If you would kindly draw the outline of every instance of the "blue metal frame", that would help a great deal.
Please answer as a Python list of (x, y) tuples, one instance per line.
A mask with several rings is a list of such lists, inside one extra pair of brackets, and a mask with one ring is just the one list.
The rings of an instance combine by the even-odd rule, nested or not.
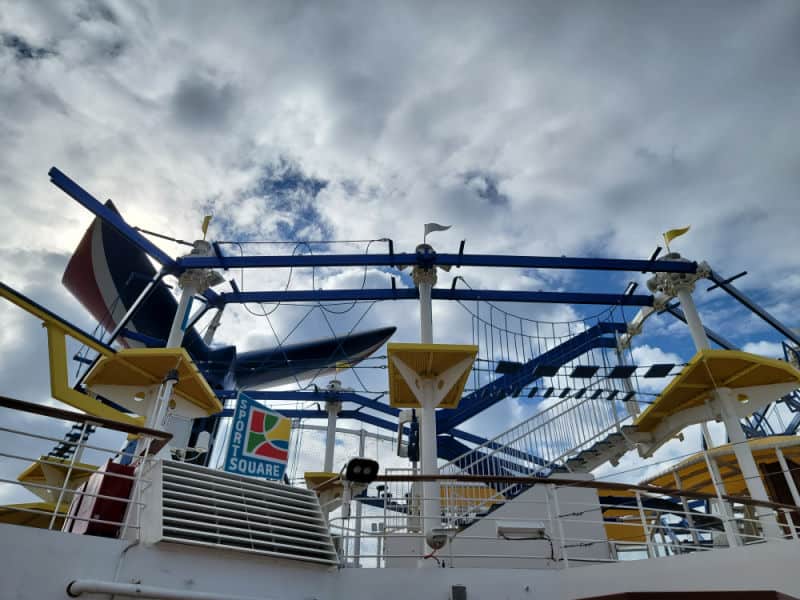
[(601, 322), (524, 364), (520, 369), (515, 372), (499, 377), (490, 383), (464, 397), (457, 408), (451, 411), (437, 413), (437, 431), (448, 431), (480, 413), (516, 391), (535, 381), (535, 370), (538, 365), (560, 366), (576, 358), (592, 348), (605, 347), (612, 348), (616, 347), (616, 340), (603, 335), (627, 332), (627, 325), (623, 323), (609, 323)]
[(52, 167), (48, 173), (52, 183), (90, 211), (112, 226), (123, 235), (162, 265), (170, 272), (179, 272), (180, 270), (174, 260), (149, 240), (129, 225), (118, 215), (104, 205), (79, 185), (55, 167)]
[(778, 331), (784, 336), (800, 346), (800, 336), (791, 329), (781, 323), (767, 311), (739, 290), (716, 272), (711, 271), (709, 278), (721, 288), (754, 313)]
[[(333, 392), (322, 389), (304, 391), (266, 391), (246, 390), (247, 396), (255, 400), (266, 401), (322, 402), (328, 401), (351, 402), (391, 416), (397, 416), (400, 410), (353, 392)], [(215, 392), (221, 401), (235, 398), (239, 392), (235, 390), (222, 390)]]
[[(52, 183), (105, 222), (162, 265), (161, 271), (151, 282), (112, 333), (109, 344), (125, 327), (129, 319), (165, 275), (177, 275), (192, 268), (223, 268), (354, 267), (457, 266), (647, 272), (696, 273), (698, 264), (693, 262), (592, 258), (436, 253), (427, 245), (419, 252), (394, 254), (390, 240), (388, 254), (295, 255), (291, 256), (224, 256), (215, 243), (216, 256), (172, 258), (57, 168), (48, 171)], [(480, 389), (464, 397), (456, 410), (437, 413), (440, 440), (449, 439), (452, 443), (442, 442), (441, 446), (451, 454), (464, 445), (452, 438), (480, 445), (487, 442), (479, 436), (458, 430), (456, 426), (473, 417), (507, 396), (516, 393), (536, 379), (536, 367), (540, 365), (563, 365), (593, 347), (615, 347), (616, 341), (604, 334), (625, 333), (626, 325), (618, 323), (601, 323), (521, 366), (520, 370), (502, 376)], [(234, 285), (234, 292), (218, 294), (209, 288), (204, 294), (208, 306), (220, 308), (229, 303), (264, 302), (298, 302), (408, 300), (419, 299), (416, 288), (385, 289), (270, 291), (240, 292)], [(646, 295), (457, 289), (433, 289), (432, 298), (439, 300), (554, 303), (627, 306), (653, 306), (653, 297)], [(709, 279), (800, 347), (800, 337), (730, 283), (734, 278), (726, 279), (712, 271)], [(331, 399), (331, 393), (324, 390), (310, 392), (248, 392), (254, 399), (269, 400), (325, 401)], [(374, 399), (348, 392), (338, 392), (336, 398), (395, 418), (399, 411)], [(340, 417), (357, 419), (393, 431), (397, 429), (397, 424), (360, 410), (341, 411)], [(744, 423), (749, 435), (762, 435), (772, 428), (766, 418), (768, 407)], [(800, 426), (800, 394), (791, 394), (779, 400), (798, 412), (785, 433), (794, 434)], [(293, 418), (328, 418), (325, 411), (282, 411)], [(736, 349), (733, 344), (715, 332), (706, 328), (709, 338), (724, 349)], [(685, 322), (683, 312), (672, 304), (664, 310)], [(218, 394), (222, 399), (236, 396), (234, 391), (223, 391)], [(517, 456), (526, 460), (536, 460), (529, 456)], [(81, 386), (82, 376), (75, 386)]]
[(524, 256), (436, 253), (431, 254), (405, 253), (389, 254), (360, 254), (263, 256), (183, 257), (176, 260), (180, 270), (195, 268), (278, 268), (301, 267), (391, 266), (396, 267), (420, 264), (442, 266), (475, 267), (500, 267), (530, 269), (555, 269), (645, 272), (695, 273), (698, 265), (692, 262), (664, 261), (655, 261), (636, 259)]
[[(432, 293), (433, 300), (517, 302), (632, 306), (653, 306), (653, 296), (592, 293), (484, 290), (433, 288)], [(293, 290), (244, 292), (228, 292), (219, 294), (215, 301), (218, 306), (230, 303), (324, 302), (347, 301), (409, 300), (419, 299), (419, 293), (416, 288), (382, 289)]]

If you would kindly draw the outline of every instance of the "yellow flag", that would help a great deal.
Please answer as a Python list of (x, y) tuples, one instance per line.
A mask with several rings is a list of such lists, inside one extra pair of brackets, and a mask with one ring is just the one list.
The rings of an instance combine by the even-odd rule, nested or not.
[(674, 229), (669, 230), (663, 234), (664, 240), (668, 248), (670, 241), (688, 232), (691, 226), (686, 226), (686, 227)]
[(201, 227), (203, 234), (203, 239), (205, 240), (208, 228), (210, 223), (212, 219), (212, 215), (206, 215), (203, 220), (202, 227)]
[(347, 369), (351, 367), (351, 363), (350, 362), (345, 360), (346, 361), (337, 361), (336, 366), (336, 371), (337, 373), (343, 370)]

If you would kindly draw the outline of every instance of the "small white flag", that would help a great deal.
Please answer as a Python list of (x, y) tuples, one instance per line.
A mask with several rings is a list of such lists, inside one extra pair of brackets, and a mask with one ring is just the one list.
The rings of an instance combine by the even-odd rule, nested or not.
[(424, 226), (424, 238), (426, 238), (429, 233), (439, 231), (445, 231), (451, 228), (451, 226), (447, 226), (441, 225), (437, 223), (426, 223)]

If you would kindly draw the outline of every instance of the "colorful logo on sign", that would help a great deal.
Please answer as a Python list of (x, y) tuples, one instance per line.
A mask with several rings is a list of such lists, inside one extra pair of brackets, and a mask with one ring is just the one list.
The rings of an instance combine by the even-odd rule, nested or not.
[(256, 403), (244, 394), (240, 394), (233, 417), (231, 432), (225, 464), (225, 470), (232, 473), (270, 479), (282, 479), (288, 460), (288, 451), (291, 428), (291, 421), (280, 414)]
[(288, 461), (288, 449), (290, 430), (290, 420), (282, 417), (277, 413), (263, 409), (251, 408), (250, 413), (247, 434), (246, 454), (258, 457), (264, 457), (284, 461)]

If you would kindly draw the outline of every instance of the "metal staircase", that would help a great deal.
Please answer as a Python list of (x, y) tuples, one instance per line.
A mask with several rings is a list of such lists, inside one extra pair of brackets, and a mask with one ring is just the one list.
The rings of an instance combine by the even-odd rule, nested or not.
[(635, 446), (636, 428), (633, 424), (620, 425), (620, 430), (612, 433), (567, 460), (564, 465), (569, 472), (589, 472), (607, 462), (616, 466), (620, 458)]
[[(608, 461), (614, 464), (626, 453), (635, 447), (637, 435), (635, 427), (631, 424), (632, 416), (617, 403), (591, 394), (581, 398), (567, 397), (508, 430), (441, 466), (440, 474), (501, 475), (546, 475), (555, 470), (565, 470), (573, 472), (587, 472)], [(514, 484), (497, 488), (507, 499), (515, 495), (516, 489)]]

